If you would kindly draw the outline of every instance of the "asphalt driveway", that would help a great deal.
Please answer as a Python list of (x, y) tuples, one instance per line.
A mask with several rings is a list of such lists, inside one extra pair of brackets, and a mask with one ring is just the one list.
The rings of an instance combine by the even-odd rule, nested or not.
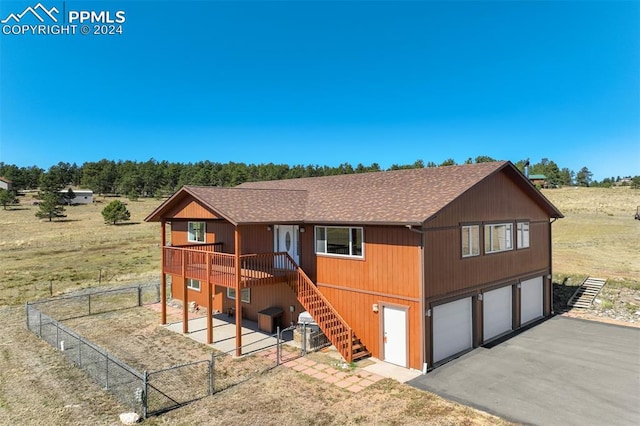
[(540, 425), (640, 425), (640, 329), (613, 325), (565, 317), (554, 317), (491, 348), (479, 348), (407, 383), (414, 386), (515, 422)]

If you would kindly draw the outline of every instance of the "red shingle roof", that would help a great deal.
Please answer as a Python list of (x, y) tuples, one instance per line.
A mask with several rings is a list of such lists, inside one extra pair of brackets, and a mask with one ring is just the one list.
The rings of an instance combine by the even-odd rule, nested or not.
[(561, 213), (524, 178), (511, 163), (502, 161), (489, 163), (356, 174), (245, 183), (234, 188), (198, 187), (186, 186), (145, 219), (149, 221), (159, 220), (164, 209), (179, 194), (188, 193), (205, 205), (235, 224), (289, 222), (360, 224), (421, 224), (482, 180), (506, 167), (515, 179), (519, 179), (522, 186), (545, 207), (552, 217), (562, 217)]

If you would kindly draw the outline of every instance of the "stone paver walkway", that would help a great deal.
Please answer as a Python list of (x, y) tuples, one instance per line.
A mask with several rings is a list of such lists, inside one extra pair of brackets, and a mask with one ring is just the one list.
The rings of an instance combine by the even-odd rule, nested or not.
[[(356, 393), (385, 378), (384, 377), (364, 370), (358, 369), (351, 371), (345, 371), (336, 366), (320, 363), (305, 357), (300, 357), (296, 355), (295, 358), (283, 358), (281, 365), (314, 378), (350, 391)], [(276, 351), (274, 347), (273, 349), (262, 351), (256, 355), (264, 357), (275, 362), (276, 358)]]

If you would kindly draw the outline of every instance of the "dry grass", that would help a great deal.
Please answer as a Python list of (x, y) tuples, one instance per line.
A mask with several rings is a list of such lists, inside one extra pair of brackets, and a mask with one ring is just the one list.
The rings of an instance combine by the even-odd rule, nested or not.
[[(51, 223), (34, 218), (35, 208), (26, 202), (18, 209), (0, 212), (0, 321), (6, 330), (0, 348), (0, 424), (116, 424), (118, 414), (124, 409), (60, 354), (25, 329), (23, 308), (9, 306), (49, 295), (49, 281), (53, 280), (53, 293), (58, 294), (97, 285), (99, 269), (103, 270), (102, 284), (137, 282), (157, 279), (160, 255), (158, 225), (143, 223), (143, 218), (160, 203), (156, 200), (128, 202), (133, 224), (120, 226), (104, 225), (100, 212), (111, 198), (102, 203), (68, 208), (66, 220)], [(506, 424), (499, 419), (387, 379), (355, 395), (285, 368), (277, 368), (225, 391), (157, 418), (147, 420), (147, 424), (306, 424), (326, 425), (349, 424)], [(621, 279), (611, 285), (638, 290), (640, 280), (640, 222), (633, 220), (633, 213), (640, 202), (640, 192), (629, 189), (569, 188), (543, 192), (567, 216), (554, 224), (554, 273), (566, 275), (577, 281), (580, 276), (590, 275)], [(196, 359), (206, 359), (209, 349), (177, 334), (169, 333), (157, 325), (157, 315), (144, 310), (131, 310), (97, 317), (74, 320), (72, 326), (136, 367), (152, 369)]]
[(131, 214), (131, 220), (128, 224), (114, 225), (105, 225), (100, 211), (114, 198), (106, 198), (95, 204), (66, 207), (66, 218), (49, 222), (35, 218), (36, 206), (31, 206), (28, 199), (22, 199), (22, 204), (16, 208), (0, 212), (0, 305), (12, 305), (49, 296), (51, 284), (54, 295), (105, 283), (121, 283), (157, 280), (160, 259), (159, 240), (159, 226), (155, 223), (146, 223), (143, 219), (161, 202), (157, 200), (129, 201), (124, 199)]
[[(269, 425), (292, 424), (327, 425), (366, 424), (404, 425), (408, 424), (461, 425), (506, 425), (510, 423), (490, 415), (443, 399), (435, 395), (386, 379), (356, 394), (282, 366), (274, 369), (266, 368), (270, 362), (259, 357), (226, 358), (224, 362), (216, 361), (216, 369), (253, 369), (254, 378), (209, 397), (144, 422), (150, 425), (171, 424), (182, 425), (205, 424), (260, 424)], [(125, 410), (78, 369), (74, 367), (60, 354), (25, 329), (23, 308), (17, 307), (0, 308), (0, 319), (11, 337), (1, 349), (0, 364), (3, 374), (0, 384), (0, 423), (22, 425), (43, 422), (48, 425), (79, 424), (117, 424), (118, 414)], [(139, 369), (155, 369), (210, 357), (210, 348), (158, 326), (156, 313), (143, 307), (65, 322), (121, 359)], [(334, 359), (323, 354), (313, 354), (315, 361), (331, 363)]]
[(566, 188), (545, 190), (543, 194), (560, 209), (566, 217), (553, 223), (553, 269), (556, 274), (581, 274), (621, 281), (626, 280), (640, 282), (640, 221), (634, 220), (633, 216), (640, 203), (640, 190), (633, 190), (627, 187), (617, 188)]

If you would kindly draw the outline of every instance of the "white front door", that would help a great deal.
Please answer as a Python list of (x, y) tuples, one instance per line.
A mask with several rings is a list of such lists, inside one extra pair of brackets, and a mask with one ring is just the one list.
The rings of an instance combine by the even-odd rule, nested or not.
[(292, 259), (299, 265), (298, 236), (299, 227), (296, 225), (274, 225), (274, 250), (277, 252), (287, 252)]
[(383, 311), (384, 333), (383, 337), (384, 347), (384, 361), (404, 367), (407, 367), (407, 340), (406, 317), (406, 309), (384, 306)]

